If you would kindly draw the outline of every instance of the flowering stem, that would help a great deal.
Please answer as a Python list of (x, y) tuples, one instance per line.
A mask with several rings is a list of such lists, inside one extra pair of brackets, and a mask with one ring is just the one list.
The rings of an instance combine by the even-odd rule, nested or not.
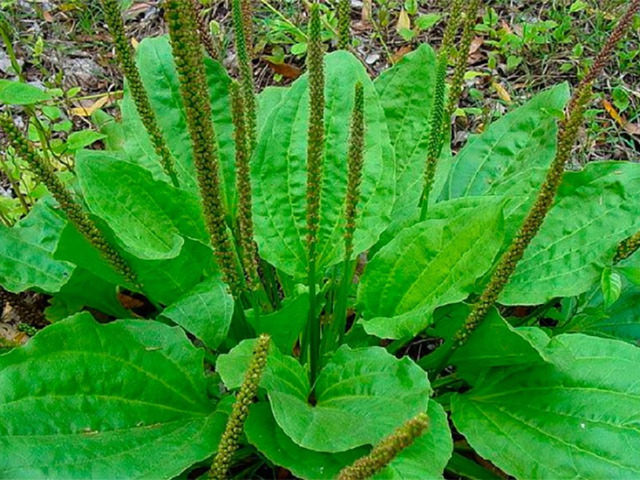
[(158, 124), (156, 116), (152, 108), (135, 62), (133, 48), (126, 35), (120, 9), (120, 0), (102, 0), (103, 8), (109, 29), (113, 37), (116, 53), (121, 67), (128, 82), (131, 95), (143, 124), (149, 135), (164, 172), (169, 176), (174, 186), (179, 187), (178, 179), (174, 167), (174, 162)]
[(47, 162), (42, 160), (19, 131), (7, 114), (0, 116), (0, 127), (5, 133), (19, 156), (23, 158), (41, 183), (45, 185), (66, 215), (68, 219), (88, 241), (91, 245), (99, 251), (102, 256), (116, 272), (123, 276), (127, 284), (131, 285), (140, 290), (142, 288), (138, 283), (137, 277), (130, 265), (121, 255), (107, 240), (80, 204), (58, 178), (53, 169)]
[(384, 469), (401, 452), (408, 447), (419, 437), (425, 432), (429, 425), (429, 421), (428, 417), (425, 413), (421, 413), (414, 418), (409, 420), (395, 431), (392, 435), (384, 439), (374, 448), (370, 454), (359, 459), (350, 466), (343, 469), (338, 476), (338, 480), (362, 480), (370, 478)]
[(213, 123), (205, 72), (203, 52), (198, 40), (192, 33), (197, 30), (195, 15), (191, 2), (168, 0), (165, 4), (165, 16), (169, 29), (174, 58), (180, 82), (180, 90), (187, 115), (187, 122), (192, 145), (197, 177), (201, 195), (205, 219), (217, 260), (225, 280), (236, 300), (242, 294), (243, 282), (239, 267), (240, 263), (225, 218), (226, 214), (221, 192), (220, 171), (218, 145)]
[(270, 336), (263, 334), (258, 339), (242, 385), (238, 393), (224, 432), (219, 443), (216, 455), (209, 473), (210, 478), (218, 480), (226, 479), (231, 465), (234, 453), (238, 449), (238, 445), (250, 407), (258, 391), (259, 383), (266, 366), (270, 344)]
[(315, 382), (319, 367), (321, 326), (320, 319), (316, 310), (316, 248), (319, 223), (324, 149), (324, 106), (325, 108), (323, 53), (321, 39), (321, 27), (319, 6), (316, 2), (311, 8), (311, 16), (309, 26), (309, 42), (307, 59), (309, 75), (309, 97), (310, 107), (307, 154), (307, 239), (308, 261), (308, 282), (310, 301), (306, 333), (303, 337), (302, 348), (302, 356), (309, 359), (311, 384)]
[(427, 155), (425, 168), (423, 189), (420, 200), (421, 213), (420, 220), (424, 220), (427, 214), (430, 194), (435, 177), (436, 170), (443, 143), (443, 129), (445, 114), (446, 75), (448, 63), (454, 39), (459, 28), (462, 6), (462, 0), (454, 0), (452, 4), (448, 23), (445, 29), (436, 62), (434, 101), (431, 114), (430, 125), (427, 147)]
[(523, 224), (512, 243), (500, 259), (491, 279), (479, 298), (472, 307), (469, 315), (461, 328), (453, 337), (454, 341), (450, 351), (443, 358), (439, 367), (444, 366), (456, 349), (465, 344), (468, 339), (485, 318), (490, 309), (496, 302), (531, 242), (538, 232), (550, 210), (563, 177), (565, 165), (571, 154), (579, 129), (583, 122), (584, 112), (591, 95), (591, 84), (603, 69), (615, 46), (627, 30), (635, 13), (640, 9), (640, 0), (634, 0), (630, 5), (604, 46), (585, 78), (588, 82), (582, 81), (572, 95), (567, 111), (558, 131), (558, 144), (556, 156), (541, 187), (535, 202), (526, 217)]
[(456, 62), (451, 81), (451, 87), (446, 112), (446, 118), (451, 118), (458, 107), (463, 88), (464, 78), (467, 66), (471, 44), (473, 37), (473, 30), (475, 25), (477, 13), (482, 1), (480, 0), (470, 0), (464, 13), (465, 16), (463, 21), (461, 37), (456, 57)]

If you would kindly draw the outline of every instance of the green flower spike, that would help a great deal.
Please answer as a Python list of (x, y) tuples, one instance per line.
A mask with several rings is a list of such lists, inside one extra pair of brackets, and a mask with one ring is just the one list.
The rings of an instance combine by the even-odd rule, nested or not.
[[(353, 278), (355, 267), (354, 262), (350, 259), (353, 255), (353, 240), (356, 227), (357, 207), (360, 197), (360, 188), (362, 177), (362, 171), (364, 159), (364, 139), (365, 135), (364, 114), (364, 90), (361, 83), (356, 83), (354, 91), (354, 106), (352, 114), (348, 155), (348, 177), (347, 192), (345, 204), (345, 254), (343, 264), (343, 274), (332, 321), (329, 329), (323, 332), (323, 342), (327, 342), (336, 348), (342, 341), (346, 327), (348, 297)], [(325, 341), (324, 335), (328, 335)]]
[(114, 270), (123, 276), (128, 284), (140, 288), (136, 276), (126, 260), (109, 244), (93, 221), (62, 183), (55, 174), (53, 168), (48, 164), (42, 161), (14, 124), (12, 119), (7, 115), (1, 115), (0, 120), (0, 128), (4, 131), (17, 154), (26, 161), (30, 169), (36, 176), (41, 183), (45, 185), (69, 220), (88, 241), (93, 247), (97, 249)]
[(214, 129), (204, 66), (202, 48), (193, 33), (197, 28), (190, 2), (170, 0), (165, 3), (165, 17), (169, 30), (174, 59), (177, 69), (180, 82), (180, 90), (187, 116), (187, 122), (193, 150), (194, 159), (205, 218), (217, 259), (225, 281), (229, 286), (233, 295), (237, 298), (241, 291), (242, 283), (238, 268), (238, 261), (231, 237), (225, 221), (225, 210), (221, 193), (218, 144)]
[(374, 448), (370, 454), (359, 459), (350, 466), (343, 469), (338, 476), (338, 480), (363, 480), (371, 477), (383, 470), (398, 454), (408, 447), (419, 437), (423, 434), (428, 427), (429, 423), (428, 415), (423, 413), (410, 420), (400, 427), (391, 435), (383, 440)]
[(237, 219), (239, 234), (239, 243), (242, 250), (242, 261), (248, 286), (253, 289), (257, 288), (259, 282), (256, 243), (255, 245), (252, 215), (252, 205), (248, 143), (246, 128), (246, 115), (241, 88), (234, 80), (230, 85), (230, 93), (232, 109), (232, 114), (235, 131), (236, 157), (236, 187), (238, 194), (238, 210)]
[(339, 39), (338, 40), (338, 48), (344, 50), (348, 49), (351, 44), (350, 26), (351, 20), (351, 4), (350, 0), (338, 0), (337, 8), (338, 30)]
[(310, 111), (309, 119), (307, 155), (307, 210), (306, 214), (307, 224), (308, 278), (310, 301), (306, 335), (302, 339), (302, 352), (303, 358), (309, 358), (310, 362), (311, 382), (314, 383), (318, 370), (318, 365), (320, 354), (320, 321), (316, 314), (315, 298), (316, 294), (316, 245), (318, 232), (323, 171), (324, 143), (324, 110), (325, 106), (324, 85), (323, 47), (321, 40), (321, 27), (319, 5), (315, 2), (311, 7), (311, 14), (309, 26), (309, 40), (307, 57)]
[(449, 19), (443, 35), (442, 43), (438, 53), (436, 64), (435, 84), (434, 101), (431, 114), (429, 134), (427, 144), (427, 154), (425, 168), (423, 189), (420, 201), (421, 211), (421, 220), (425, 219), (427, 213), (430, 193), (434, 180), (438, 161), (443, 143), (443, 129), (445, 114), (445, 100), (447, 67), (454, 38), (459, 28), (462, 6), (462, 0), (454, 0), (452, 4)]
[(234, 453), (238, 449), (238, 445), (250, 407), (256, 397), (261, 377), (265, 369), (270, 345), (270, 337), (263, 333), (259, 338), (254, 349), (251, 361), (245, 375), (244, 381), (238, 393), (224, 432), (222, 436), (209, 475), (211, 479), (222, 480), (227, 478), (228, 471), (232, 463)]
[(489, 310), (494, 304), (522, 258), (526, 249), (541, 227), (545, 218), (553, 203), (557, 191), (562, 181), (565, 166), (571, 154), (579, 129), (583, 122), (584, 112), (591, 95), (591, 84), (602, 71), (615, 47), (627, 30), (635, 13), (640, 9), (640, 0), (634, 0), (623, 15), (614, 31), (607, 41), (587, 75), (575, 91), (570, 102), (564, 119), (561, 123), (558, 133), (558, 144), (556, 156), (534, 203), (516, 237), (508, 249), (502, 256), (487, 286), (473, 307), (463, 326), (454, 336), (454, 350), (465, 343), (471, 334), (485, 318)]
[(249, 141), (248, 148), (249, 146), (248, 155), (250, 159), (255, 147), (257, 136), (257, 113), (255, 87), (250, 53), (251, 37), (251, 24), (252, 20), (251, 15), (251, 5), (249, 0), (233, 0), (232, 3), (234, 31), (240, 74), (243, 99), (245, 107), (246, 127)]
[(357, 206), (360, 196), (360, 188), (362, 177), (362, 171), (364, 159), (364, 93), (362, 83), (357, 83), (355, 87), (354, 106), (352, 117), (348, 158), (348, 180), (345, 217), (346, 221), (345, 234), (345, 260), (349, 261), (353, 253), (353, 238), (356, 226), (356, 220)]
[(466, 71), (470, 48), (473, 37), (474, 28), (476, 21), (477, 13), (482, 2), (481, 0), (471, 0), (468, 4), (464, 14), (465, 15), (462, 23), (462, 32), (456, 56), (456, 62), (451, 81), (451, 86), (446, 113), (448, 119), (452, 116), (457, 108), (462, 93), (464, 81), (464, 76)]
[(447, 56), (453, 45), (455, 37), (459, 29), (463, 2), (462, 0), (453, 0), (451, 6), (449, 14), (449, 19), (443, 33), (439, 54)]
[(128, 83), (130, 91), (138, 113), (149, 135), (164, 172), (169, 176), (174, 186), (178, 187), (178, 181), (174, 166), (174, 160), (167, 146), (150, 103), (147, 93), (144, 87), (135, 61), (133, 48), (125, 33), (124, 25), (121, 14), (119, 0), (102, 0), (103, 8), (108, 26), (114, 41), (117, 57)]
[(202, 5), (199, 0), (190, 0), (192, 4), (192, 8), (195, 13), (195, 16), (197, 24), (200, 41), (210, 58), (215, 60), (219, 60), (219, 47), (212, 37), (209, 26), (206, 21), (202, 7)]

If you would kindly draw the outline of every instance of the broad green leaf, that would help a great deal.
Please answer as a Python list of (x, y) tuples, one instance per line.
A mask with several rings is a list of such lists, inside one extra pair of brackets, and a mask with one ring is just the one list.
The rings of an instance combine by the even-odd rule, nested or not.
[(499, 480), (503, 478), (492, 471), (484, 467), (466, 457), (461, 454), (454, 452), (447, 466), (446, 470), (457, 475), (458, 477), (470, 480)]
[(284, 353), (291, 354), (293, 347), (306, 324), (309, 306), (309, 296), (308, 292), (304, 292), (292, 299), (288, 298), (285, 300), (281, 309), (275, 312), (268, 314), (262, 314), (256, 319), (252, 311), (247, 313), (247, 319), (250, 324), (258, 334), (263, 333), (269, 334), (275, 345)]
[(92, 113), (91, 118), (97, 129), (105, 136), (104, 141), (106, 150), (122, 150), (125, 142), (125, 138), (122, 124), (116, 121), (115, 118), (99, 109)]
[(116, 318), (127, 318), (132, 315), (122, 306), (117, 297), (117, 285), (108, 281), (81, 267), (76, 267), (69, 280), (59, 291), (55, 293), (50, 301), (50, 305), (45, 312), (47, 319), (54, 322), (64, 319), (88, 307)]
[(99, 140), (105, 139), (106, 135), (98, 132), (87, 130), (82, 131), (74, 132), (70, 134), (66, 142), (66, 149), (71, 152), (74, 152), (83, 148), (89, 146)]
[(396, 156), (396, 210), (418, 205), (423, 186), (423, 180), (435, 85), (435, 70), (436, 58), (434, 50), (428, 45), (423, 44), (414, 51), (406, 55), (395, 65), (381, 74), (374, 83), (380, 97), (380, 101), (385, 113), (390, 137)]
[(44, 329), (26, 345), (0, 357), (0, 414), (3, 420), (0, 430), (0, 478), (171, 478), (214, 453), (217, 441), (224, 427), (224, 417), (214, 414), (214, 404), (207, 398), (202, 351), (195, 348), (180, 329), (148, 321), (129, 320), (100, 325), (86, 312)]
[(454, 159), (448, 182), (443, 193), (443, 199), (494, 194), (494, 189), (499, 189), (499, 194), (506, 194), (505, 189), (520, 196), (527, 196), (536, 191), (544, 178), (545, 173), (555, 155), (557, 124), (557, 120), (570, 96), (568, 84), (562, 84), (539, 94), (530, 101), (492, 124), (480, 135), (473, 137)]
[(32, 210), (27, 216), (11, 228), (0, 224), (0, 284), (6, 289), (16, 293), (31, 289), (35, 289), (47, 293), (53, 293), (58, 291), (69, 281), (75, 266), (67, 262), (55, 260), (53, 255), (62, 231), (65, 225), (65, 221), (57, 216), (42, 200)]
[(214, 350), (224, 341), (230, 326), (233, 313), (234, 303), (226, 285), (221, 279), (220, 275), (214, 275), (203, 281), (163, 311), (162, 315), (170, 319), (204, 342), (207, 347)]
[(476, 281), (490, 269), (503, 241), (502, 211), (499, 204), (489, 204), (463, 211), (451, 219), (437, 219), (427, 220), (403, 231), (391, 242), (386, 245), (367, 265), (358, 294), (358, 302), (362, 308), (364, 329), (369, 333), (379, 337), (396, 339), (414, 336), (431, 324), (433, 311), (438, 307), (464, 300), (477, 286)]
[[(353, 349), (343, 345), (322, 369), (317, 379), (314, 391), (315, 403), (312, 407), (308, 402), (311, 388), (305, 370), (294, 358), (285, 356), (274, 348), (270, 354), (261, 384), (267, 391), (273, 414), (279, 426), (299, 446), (319, 452), (342, 452), (366, 444), (373, 445), (390, 433), (400, 424), (426, 409), (431, 389), (425, 372), (408, 358), (397, 359), (380, 347)], [(254, 341), (244, 341), (227, 355), (220, 356), (217, 365), (217, 370), (228, 388), (238, 387), (249, 362)]]
[(580, 295), (600, 280), (602, 269), (610, 266), (619, 242), (640, 229), (637, 211), (630, 203), (636, 192), (640, 191), (640, 165), (626, 162), (599, 162), (588, 164), (582, 172), (567, 172), (555, 203), (538, 234), (531, 243), (500, 299), (500, 303), (507, 305), (532, 305), (545, 303), (553, 298)]
[(514, 328), (501, 316), (496, 309), (492, 309), (485, 319), (473, 333), (463, 347), (456, 350), (450, 360), (451, 364), (455, 365), (459, 374), (472, 384), (488, 369), (497, 367), (519, 365), (530, 365), (545, 362), (544, 349), (550, 340), (542, 330), (532, 327), (526, 327)]
[(609, 268), (605, 268), (602, 273), (601, 282), (601, 287), (603, 294), (605, 307), (608, 307), (620, 298), (622, 286), (622, 279), (618, 273)]
[(288, 91), (288, 87), (273, 86), (269, 86), (257, 95), (258, 105), (258, 112), (257, 125), (258, 133), (262, 130), (270, 114), (279, 104), (285, 96)]
[(245, 425), (245, 432), (249, 441), (253, 445), (272, 462), (277, 465), (285, 468), (297, 477), (312, 480), (335, 479), (341, 470), (369, 452), (368, 447), (361, 447), (343, 452), (331, 453), (319, 452), (303, 448), (297, 444), (279, 427), (267, 402), (253, 405)]
[[(342, 469), (370, 452), (370, 447), (360, 447), (348, 451), (335, 453), (319, 452), (303, 448), (292, 441), (277, 424), (267, 402), (253, 405), (245, 426), (245, 432), (249, 441), (274, 464), (284, 467), (298, 477), (306, 479), (334, 479)], [(389, 466), (372, 478), (377, 479), (403, 479), (407, 478), (436, 479), (442, 478), (442, 473), (452, 452), (453, 444), (446, 414), (441, 406), (434, 401), (430, 401), (428, 406), (429, 428), (424, 435), (418, 438), (413, 445), (403, 451), (393, 460)]]
[(569, 333), (574, 332), (619, 339), (627, 341), (640, 346), (640, 288), (633, 285), (626, 285), (621, 294), (620, 298), (608, 307), (606, 307), (601, 289), (594, 290), (593, 294), (584, 307), (566, 323), (558, 327), (554, 332), (563, 333)]
[(79, 152), (76, 159), (76, 170), (85, 201), (93, 213), (104, 220), (117, 235), (119, 242), (133, 255), (139, 258), (153, 260), (177, 257), (184, 242), (182, 236), (193, 239), (208, 245), (209, 241), (199, 201), (195, 196), (175, 188), (163, 181), (155, 180), (149, 172), (139, 166), (122, 160), (122, 156), (113, 152), (95, 151), (86, 151)]
[(619, 262), (616, 266), (616, 271), (621, 272), (627, 280), (635, 285), (640, 286), (640, 251), (636, 251), (636, 252), (626, 259)]
[(517, 478), (580, 478), (591, 479), (614, 478), (637, 478), (640, 474), (640, 458), (635, 447), (640, 444), (640, 376), (637, 366), (640, 361), (640, 349), (623, 342), (574, 334), (566, 334), (552, 338), (546, 351), (553, 363), (493, 370), (473, 390), (452, 399), (452, 417), (456, 426), (477, 452), (508, 474)]
[(50, 94), (35, 86), (21, 82), (2, 79), (0, 79), (0, 103), (11, 105), (29, 105), (49, 100), (52, 98)]
[[(320, 222), (317, 249), (317, 264), (319, 270), (342, 260), (344, 253), (344, 211), (347, 183), (347, 155), (350, 119), (354, 100), (354, 86), (358, 81), (364, 85), (365, 99), (365, 153), (360, 200), (354, 242), (356, 254), (372, 246), (388, 224), (394, 196), (395, 174), (394, 158), (382, 109), (376, 92), (362, 64), (353, 56), (341, 50), (325, 56), (326, 75), (325, 144)], [(263, 127), (253, 161), (252, 176), (254, 191), (254, 216), (256, 236), (262, 257), (290, 276), (304, 276), (307, 271), (306, 213), (306, 160), (309, 107), (307, 75), (296, 81), (269, 117)]]
[[(198, 192), (191, 144), (186, 121), (186, 115), (180, 94), (180, 86), (168, 38), (167, 36), (144, 39), (137, 48), (137, 60), (142, 80), (149, 96), (150, 101), (170, 150), (175, 158), (178, 175), (181, 187), (194, 193)], [(225, 184), (226, 202), (233, 210), (235, 203), (235, 149), (233, 141), (233, 129), (228, 94), (230, 79), (225, 70), (219, 63), (206, 57), (205, 64), (213, 118), (219, 149), (222, 172), (221, 178)], [(126, 149), (132, 158), (151, 170), (159, 178), (166, 178), (162, 172), (152, 145), (137, 113), (127, 88), (123, 102), (123, 124), (127, 137)]]
[[(186, 238), (178, 256), (170, 259), (146, 260), (130, 256), (125, 252), (121, 252), (124, 258), (128, 261), (135, 272), (143, 288), (143, 293), (151, 300), (164, 305), (169, 305), (177, 300), (202, 280), (203, 276), (217, 271), (211, 248)], [(104, 280), (116, 284), (122, 284), (123, 280), (75, 228), (69, 224), (63, 230), (54, 258), (82, 266)], [(112, 230), (106, 225), (100, 223), (100, 229), (113, 244), (117, 246)]]

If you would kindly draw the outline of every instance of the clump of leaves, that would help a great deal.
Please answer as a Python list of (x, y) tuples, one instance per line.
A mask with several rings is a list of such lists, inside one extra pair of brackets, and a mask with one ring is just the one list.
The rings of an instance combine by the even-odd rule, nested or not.
[[(79, 150), (73, 177), (65, 183), (56, 177), (6, 116), (1, 123), (8, 138), (51, 192), (13, 227), (0, 227), (0, 282), (8, 294), (32, 290), (51, 295), (47, 326), (25, 345), (0, 356), (1, 474), (7, 477), (169, 477), (207, 474), (215, 478), (281, 475), (280, 468), (299, 478), (440, 478), (445, 471), (468, 478), (494, 477), (482, 457), (507, 474), (520, 478), (635, 476), (640, 472), (640, 460), (631, 446), (640, 444), (640, 428), (635, 414), (640, 404), (640, 377), (632, 365), (640, 361), (637, 301), (640, 291), (640, 264), (636, 197), (640, 187), (640, 164), (621, 162), (592, 163), (579, 172), (564, 173), (594, 81), (640, 5), (634, 0), (583, 82), (572, 92), (566, 83), (543, 92), (475, 135), (455, 157), (448, 146), (449, 118), (460, 92), (460, 66), (452, 78), (453, 101), (445, 99), (445, 54), (463, 63), (478, 3), (468, 6), (463, 20), (448, 27), (450, 38), (438, 53), (424, 44), (373, 81), (359, 60), (347, 51), (323, 52), (318, 5), (310, 9), (308, 73), (286, 88), (269, 87), (255, 96), (250, 62), (240, 54), (242, 78), (236, 84), (217, 61), (203, 53), (192, 2), (165, 2), (170, 36), (142, 40), (135, 56), (140, 82), (124, 94), (120, 129), (125, 141), (106, 151)], [(240, 53), (250, 41), (242, 0), (233, 0)], [(143, 92), (148, 103), (133, 98)]]

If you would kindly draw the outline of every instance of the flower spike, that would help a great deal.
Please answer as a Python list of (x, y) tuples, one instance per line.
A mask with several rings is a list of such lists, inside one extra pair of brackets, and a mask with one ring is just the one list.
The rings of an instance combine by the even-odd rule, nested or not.
[(302, 358), (309, 358), (311, 378), (313, 384), (318, 373), (320, 353), (320, 321), (316, 314), (315, 298), (316, 294), (316, 247), (320, 218), (320, 207), (322, 184), (325, 134), (324, 129), (324, 110), (325, 106), (324, 83), (323, 48), (321, 38), (321, 26), (319, 5), (315, 2), (311, 7), (311, 14), (309, 26), (309, 40), (307, 58), (309, 90), (309, 116), (307, 158), (307, 210), (306, 215), (307, 227), (308, 280), (310, 300), (306, 333), (302, 340)]
[(360, 197), (360, 189), (364, 159), (364, 92), (362, 83), (357, 83), (355, 87), (354, 106), (352, 116), (348, 160), (348, 180), (345, 217), (346, 221), (345, 236), (345, 260), (349, 261), (353, 253), (353, 240), (356, 224), (357, 205)]
[(252, 213), (252, 199), (251, 195), (249, 143), (246, 130), (246, 113), (241, 88), (237, 82), (232, 81), (230, 85), (230, 93), (232, 113), (232, 117), (235, 129), (236, 161), (236, 189), (238, 193), (238, 210), (237, 219), (239, 234), (239, 243), (242, 250), (241, 258), (248, 286), (253, 289), (257, 288), (260, 281), (258, 274), (258, 256), (254, 236)]
[(558, 134), (558, 144), (556, 156), (541, 187), (535, 202), (511, 245), (502, 256), (488, 284), (479, 298), (473, 306), (470, 313), (461, 329), (454, 336), (454, 350), (464, 344), (472, 333), (484, 319), (506, 285), (530, 243), (538, 232), (553, 203), (557, 191), (562, 181), (565, 166), (571, 154), (579, 129), (582, 124), (586, 106), (591, 96), (592, 83), (602, 71), (615, 47), (628, 28), (634, 15), (640, 8), (640, 0), (633, 0), (621, 18), (616, 28), (603, 47), (590, 70), (574, 92), (570, 101), (565, 117), (560, 123)]
[(238, 260), (225, 219), (225, 209), (222, 198), (221, 189), (218, 144), (214, 128), (203, 60), (203, 52), (197, 38), (193, 34), (197, 29), (194, 13), (190, 3), (183, 0), (168, 0), (165, 4), (165, 18), (168, 25), (174, 58), (180, 82), (180, 90), (187, 115), (187, 122), (193, 150), (195, 167), (202, 200), (205, 218), (215, 251), (216, 257), (225, 281), (229, 286), (234, 297), (239, 296), (242, 286), (241, 277), (238, 271)]
[(338, 476), (338, 480), (362, 480), (367, 479), (382, 471), (398, 454), (408, 447), (419, 437), (423, 434), (428, 427), (429, 423), (428, 417), (425, 413), (421, 413), (401, 426), (391, 435), (383, 440), (374, 448), (370, 454), (359, 459), (350, 466), (343, 469)]
[(250, 51), (251, 39), (251, 24), (252, 20), (251, 13), (251, 5), (250, 0), (232, 0), (233, 21), (237, 54), (239, 66), (243, 99), (245, 106), (245, 113), (248, 144), (249, 149), (248, 154), (250, 158), (255, 148), (257, 136), (257, 113), (255, 87), (254, 82)]
[(348, 49), (351, 44), (350, 26), (351, 20), (351, 4), (350, 0), (338, 0), (337, 8), (338, 30), (339, 39), (338, 40), (338, 49), (344, 50)]
[(263, 333), (256, 343), (250, 363), (245, 375), (244, 381), (237, 395), (224, 432), (222, 436), (209, 475), (211, 479), (222, 480), (227, 478), (229, 469), (231, 465), (233, 456), (238, 447), (238, 443), (243, 430), (246, 419), (249, 413), (249, 409), (257, 394), (260, 381), (266, 366), (270, 345), (270, 337)]
[(462, 32), (456, 56), (456, 62), (451, 81), (451, 86), (446, 113), (446, 117), (450, 118), (454, 113), (458, 107), (463, 88), (464, 76), (466, 71), (473, 34), (477, 13), (482, 2), (481, 0), (470, 0), (464, 13), (465, 16), (462, 25)]
[(103, 8), (109, 29), (113, 38), (117, 56), (127, 82), (138, 113), (150, 137), (156, 153), (159, 157), (163, 170), (170, 178), (175, 188), (179, 185), (174, 166), (174, 160), (167, 146), (150, 103), (149, 98), (143, 84), (135, 61), (133, 48), (126, 36), (120, 9), (120, 0), (102, 0)]
[(431, 114), (429, 135), (427, 145), (427, 153), (425, 167), (423, 188), (420, 200), (421, 211), (420, 218), (424, 221), (427, 213), (430, 193), (434, 180), (438, 161), (443, 143), (443, 129), (445, 114), (445, 108), (446, 78), (448, 62), (454, 39), (459, 28), (462, 8), (462, 0), (453, 0), (449, 18), (438, 53), (436, 63), (434, 100)]
[(190, 0), (192, 3), (192, 7), (195, 13), (200, 41), (210, 58), (215, 60), (219, 60), (219, 46), (212, 36), (209, 26), (206, 22), (202, 6), (199, 0)]
[(19, 131), (9, 116), (5, 114), (0, 117), (0, 127), (5, 133), (17, 154), (25, 160), (31, 170), (42, 184), (44, 184), (55, 199), (69, 220), (88, 241), (93, 247), (97, 249), (105, 260), (111, 265), (114, 270), (123, 276), (127, 283), (140, 289), (135, 273), (125, 259), (111, 245), (105, 238), (94, 222), (55, 174), (54, 170), (49, 164), (42, 161), (29, 143)]

